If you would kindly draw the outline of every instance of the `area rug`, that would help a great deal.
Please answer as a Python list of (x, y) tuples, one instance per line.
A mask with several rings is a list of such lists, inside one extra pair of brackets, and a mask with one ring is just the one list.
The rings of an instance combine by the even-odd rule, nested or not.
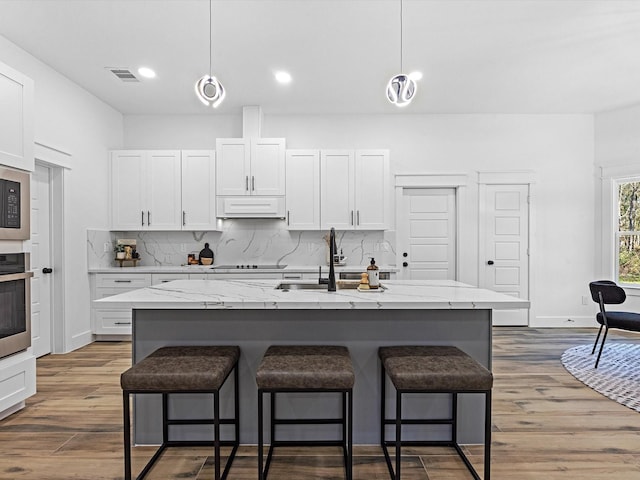
[(586, 385), (605, 396), (627, 407), (640, 412), (640, 345), (634, 344), (607, 343), (604, 348), (598, 368), (594, 368), (598, 351), (591, 355), (593, 345), (584, 345), (573, 347), (565, 351), (561, 358), (562, 363), (569, 373)]

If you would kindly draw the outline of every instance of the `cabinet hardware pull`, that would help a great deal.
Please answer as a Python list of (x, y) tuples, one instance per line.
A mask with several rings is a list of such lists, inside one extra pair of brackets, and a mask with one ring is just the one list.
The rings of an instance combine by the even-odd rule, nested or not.
[(182, 218), (183, 222), (182, 223), (184, 227), (186, 224), (186, 212), (184, 211), (182, 212), (183, 220)]
[(290, 213), (287, 209), (287, 225), (290, 225)]
[(245, 176), (245, 190), (248, 191), (249, 191), (249, 177), (247, 176)]
[(131, 322), (116, 322), (113, 324), (118, 325), (131, 325)]
[(353, 225), (354, 223), (354, 212), (352, 209), (350, 216), (351, 217), (350, 220), (350, 224)]
[(133, 281), (131, 280), (114, 280), (114, 283), (130, 283)]
[(357, 225), (360, 225), (360, 216), (359, 211), (358, 209), (356, 215), (357, 221)]
[(141, 225), (144, 226), (144, 211), (141, 211)]
[(256, 177), (252, 176), (252, 191), (255, 191), (255, 178)]
[(150, 211), (147, 211), (147, 222), (148, 226), (151, 226), (151, 222)]

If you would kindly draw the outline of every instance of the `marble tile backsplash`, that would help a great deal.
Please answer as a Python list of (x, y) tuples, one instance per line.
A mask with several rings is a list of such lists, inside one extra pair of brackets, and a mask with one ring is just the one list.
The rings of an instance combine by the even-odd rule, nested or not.
[[(103, 268), (115, 265), (112, 246), (118, 238), (135, 238), (141, 259), (139, 265), (146, 266), (176, 266), (186, 264), (189, 252), (199, 253), (207, 242), (214, 253), (214, 264), (281, 264), (307, 266), (325, 264), (327, 260), (327, 244), (324, 238), (329, 232), (313, 231), (289, 231), (282, 220), (223, 220), (221, 231), (197, 232), (176, 231), (164, 232), (114, 232), (94, 230), (87, 230), (88, 268)], [(385, 265), (395, 264), (395, 231), (337, 231), (336, 239), (338, 251), (342, 250), (348, 265), (367, 265), (370, 257), (376, 257), (376, 264)], [(104, 252), (105, 244), (109, 245), (108, 252)]]

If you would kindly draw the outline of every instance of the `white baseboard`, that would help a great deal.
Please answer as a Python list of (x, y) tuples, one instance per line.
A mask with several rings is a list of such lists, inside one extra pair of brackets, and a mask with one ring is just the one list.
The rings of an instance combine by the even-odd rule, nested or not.
[(595, 316), (539, 316), (532, 319), (529, 326), (533, 328), (552, 328), (556, 327), (560, 328), (594, 328), (599, 327), (595, 319)]
[(93, 337), (92, 332), (89, 330), (73, 336), (71, 340), (67, 346), (68, 347), (64, 353), (68, 353), (72, 351), (76, 350), (93, 342)]

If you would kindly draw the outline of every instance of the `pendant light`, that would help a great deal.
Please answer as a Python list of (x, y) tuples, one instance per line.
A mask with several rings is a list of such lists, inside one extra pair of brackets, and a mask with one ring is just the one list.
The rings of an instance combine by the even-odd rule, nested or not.
[(212, 75), (212, 0), (209, 0), (209, 74), (202, 77), (195, 83), (195, 91), (197, 96), (204, 105), (215, 108), (221, 104), (225, 96), (225, 89), (215, 76)]
[[(403, 107), (409, 104), (412, 100), (416, 92), (417, 86), (415, 80), (408, 75), (403, 73), (400, 73), (391, 78), (387, 85), (386, 92), (387, 98), (390, 102), (399, 107)], [(403, 72), (403, 1), (400, 0), (400, 71)]]

